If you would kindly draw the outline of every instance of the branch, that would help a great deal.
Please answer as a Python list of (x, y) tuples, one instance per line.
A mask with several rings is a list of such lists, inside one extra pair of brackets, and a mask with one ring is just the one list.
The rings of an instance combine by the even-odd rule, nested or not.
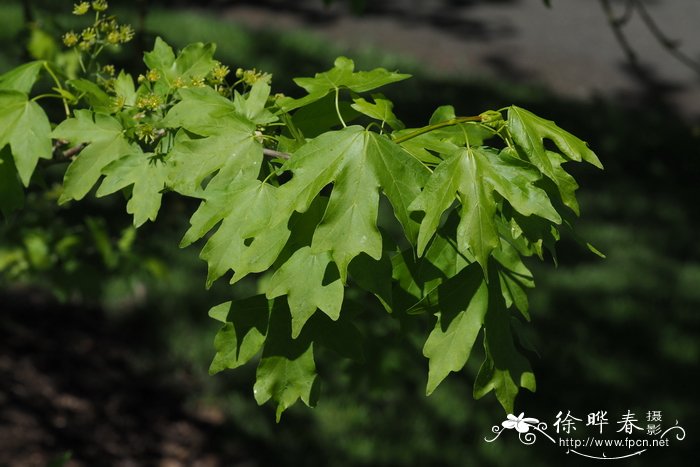
[(628, 41), (626, 36), (621, 28), (629, 21), (634, 9), (636, 9), (645, 25), (660, 45), (670, 54), (679, 61), (700, 75), (700, 62), (696, 61), (686, 54), (679, 50), (679, 45), (678, 41), (671, 40), (660, 28), (641, 0), (627, 0), (625, 7), (625, 11), (621, 17), (615, 17), (609, 0), (599, 0), (617, 41), (620, 45), (628, 59), (633, 65), (637, 65), (638, 62), (636, 53)]
[(678, 60), (699, 74), (700, 74), (700, 63), (694, 60), (683, 52), (679, 50), (679, 42), (669, 39), (654, 20), (644, 4), (638, 0), (633, 0), (642, 19), (649, 30), (661, 45), (673, 56)]
[(456, 125), (461, 123), (472, 122), (479, 122), (483, 120), (481, 116), (470, 116), (468, 117), (459, 117), (435, 124), (426, 126), (406, 135), (394, 139), (395, 143), (399, 144), (406, 141), (421, 135), (440, 128)]
[(291, 158), (291, 154), (286, 153), (277, 151), (272, 149), (264, 148), (263, 149), (263, 155), (269, 157), (273, 158), (277, 158), (287, 160)]
[(56, 140), (53, 146), (53, 154), (54, 158), (60, 159), (56, 162), (63, 162), (62, 158), (63, 159), (69, 159), (75, 156), (81, 152), (89, 143), (82, 143), (68, 149), (64, 151), (60, 150), (60, 147), (68, 144), (68, 141), (62, 140)]

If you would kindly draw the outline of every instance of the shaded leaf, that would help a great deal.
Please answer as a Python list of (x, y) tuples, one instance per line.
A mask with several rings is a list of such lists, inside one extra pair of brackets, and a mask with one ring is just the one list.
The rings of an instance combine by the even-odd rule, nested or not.
[(441, 311), (437, 314), (438, 318), (435, 327), (426, 340), (423, 350), (423, 355), (429, 359), (429, 372), (426, 392), (429, 396), (449, 373), (461, 370), (467, 361), (475, 341), (480, 331), (488, 305), (488, 291), (482, 272), (477, 265), (474, 263), (439, 286), (437, 290), (438, 302)]
[(281, 187), (281, 198), (294, 200), (293, 208), (300, 212), (306, 211), (311, 202), (326, 185), (334, 181), (333, 189), (324, 217), (314, 234), (312, 248), (313, 252), (330, 251), (345, 283), (347, 274), (347, 266), (353, 258), (363, 252), (378, 261), (382, 252), (382, 238), (376, 226), (380, 187), (388, 199), (409, 240), (414, 242), (417, 232), (417, 224), (409, 217), (408, 206), (418, 193), (428, 173), (422, 165), (398, 146), (386, 138), (355, 126), (335, 132), (326, 133), (308, 143), (296, 152), (285, 167), (293, 172), (293, 179)]
[(457, 241), (461, 252), (471, 251), (481, 265), (486, 268), (488, 256), (500, 244), (495, 219), (497, 207), (493, 192), (497, 192), (511, 203), (514, 208), (525, 216), (536, 215), (557, 223), (561, 222), (561, 218), (550, 202), (545, 191), (533, 185), (540, 177), (536, 169), (529, 164), (504, 152), (499, 154), (484, 148), (461, 149), (437, 167), (420, 196), (413, 202), (409, 209), (426, 213), (421, 225), (418, 241), (418, 253), (422, 254), (426, 245), (438, 227), (443, 212), (451, 207), (456, 197), (461, 203), (461, 219), (457, 233)]
[(269, 314), (271, 310), (270, 302), (261, 294), (250, 298), (233, 302), (229, 301), (213, 307), (209, 312), (209, 316), (223, 323), (222, 328), (217, 332), (214, 342), (216, 352), (209, 369), (209, 374), (215, 374), (226, 369), (232, 369), (243, 365), (252, 359), (263, 347), (267, 330)]
[(489, 300), (488, 309), (484, 322), (484, 343), (486, 358), (480, 369), (474, 384), (474, 397), (478, 399), (492, 391), (507, 413), (513, 413), (514, 401), (520, 386), (534, 392), (536, 388), (535, 378), (528, 361), (517, 351), (513, 339), (513, 333), (510, 323), (511, 316), (505, 308), (499, 282), (495, 277), (489, 281)]
[(332, 319), (337, 321), (343, 301), (343, 286), (339, 278), (326, 284), (325, 275), (332, 258), (328, 252), (312, 253), (311, 248), (307, 246), (299, 249), (277, 270), (267, 284), (266, 295), (270, 300), (286, 294), (291, 313), (292, 321), (292, 338), (298, 337), (306, 321), (319, 309)]
[(9, 216), (12, 212), (23, 207), (24, 203), (24, 192), (15, 167), (11, 152), (8, 147), (0, 148), (0, 209), (5, 217)]
[(300, 399), (307, 405), (311, 406), (315, 404), (317, 387), (315, 383), (316, 373), (313, 350), (313, 343), (303, 335), (297, 340), (291, 339), (291, 321), (288, 310), (284, 307), (276, 305), (272, 310), (268, 331), (268, 335), (256, 373), (256, 381), (254, 387), (254, 395), (257, 403), (261, 405), (271, 399), (277, 404), (276, 416), (278, 423), (283, 412)]

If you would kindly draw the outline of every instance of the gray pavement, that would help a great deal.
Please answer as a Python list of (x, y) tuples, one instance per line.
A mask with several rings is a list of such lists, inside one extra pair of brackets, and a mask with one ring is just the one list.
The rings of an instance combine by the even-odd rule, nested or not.
[[(388, 0), (377, 2), (368, 1), (368, 13), (360, 17), (346, 14), (343, 2), (337, 2), (329, 9), (322, 6), (321, 0), (303, 0), (288, 2), (280, 1), (234, 3), (226, 12), (227, 17), (255, 28), (271, 28), (279, 30), (305, 28), (350, 50), (371, 47), (409, 57), (440, 74), (484, 77), (501, 76), (518, 83), (541, 84), (564, 96), (578, 98), (597, 96), (631, 101), (649, 90), (649, 79), (644, 82), (631, 74), (623, 51), (616, 41), (597, 0), (552, 0), (552, 9), (547, 9), (540, 0)], [(637, 15), (630, 20), (625, 30), (642, 63), (649, 68), (654, 89), (663, 89), (668, 94), (663, 98), (688, 118), (700, 119), (700, 75), (679, 63), (656, 41)], [(700, 0), (647, 0), (648, 9), (670, 38), (681, 41), (683, 52), (700, 61)], [(612, 1), (615, 11), (621, 13), (623, 1)], [(271, 11), (270, 4), (280, 7)]]

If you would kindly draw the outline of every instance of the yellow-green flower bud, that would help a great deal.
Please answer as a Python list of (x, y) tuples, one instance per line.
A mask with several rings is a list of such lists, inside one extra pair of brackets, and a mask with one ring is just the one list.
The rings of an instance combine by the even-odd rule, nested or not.
[(73, 47), (78, 44), (79, 40), (79, 37), (75, 32), (72, 31), (68, 32), (62, 36), (63, 43), (68, 47)]
[(107, 38), (107, 42), (111, 44), (115, 45), (121, 42), (121, 38), (119, 33), (116, 31), (112, 31), (108, 33)]
[(108, 8), (108, 4), (106, 0), (96, 0), (92, 2), (92, 8), (96, 11), (100, 12), (104, 11)]
[(114, 65), (108, 64), (109, 65), (104, 65), (102, 68), (102, 72), (110, 76), (114, 76), (115, 74), (115, 69)]
[(77, 4), (74, 4), (73, 12), (71, 12), (75, 15), (82, 15), (86, 14), (89, 10), (90, 6), (89, 2), (85, 1), (82, 2)]
[(151, 82), (155, 82), (159, 80), (161, 76), (158, 70), (154, 69), (152, 69), (148, 71), (146, 75), (146, 79)]
[(130, 25), (121, 25), (119, 28), (120, 42), (125, 43), (130, 41), (134, 36), (134, 31)]

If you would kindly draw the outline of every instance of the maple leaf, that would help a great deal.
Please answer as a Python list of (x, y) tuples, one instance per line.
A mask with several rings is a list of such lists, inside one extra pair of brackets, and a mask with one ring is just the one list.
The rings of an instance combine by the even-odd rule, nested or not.
[(106, 166), (119, 158), (139, 151), (138, 146), (130, 144), (124, 135), (123, 127), (119, 121), (112, 116), (91, 112), (87, 110), (75, 110), (75, 117), (63, 121), (52, 133), (53, 138), (68, 140), (71, 144), (88, 143), (86, 147), (78, 154), (69, 166), (64, 177), (64, 189), (59, 199), (59, 203), (64, 203), (72, 199), (79, 200), (83, 198), (97, 182)]
[(424, 345), (423, 353), (429, 360), (429, 373), (426, 394), (430, 395), (445, 377), (451, 372), (461, 370), (467, 361), (475, 341), (481, 329), (488, 305), (488, 291), (483, 275), (476, 264), (472, 264), (442, 284), (437, 289), (437, 297), (440, 310), (435, 327), (428, 337)]
[(316, 382), (316, 371), (314, 357), (314, 345), (308, 333), (303, 333), (298, 339), (291, 339), (291, 321), (289, 310), (276, 300), (270, 315), (267, 337), (256, 373), (256, 381), (254, 387), (254, 396), (257, 403), (261, 405), (271, 399), (277, 403), (276, 416), (278, 423), (282, 413), (299, 399), (309, 406), (315, 405), (318, 389)]
[[(0, 89), (0, 136), (0, 149), (9, 144), (16, 168), (25, 187), (29, 185), (29, 181), (40, 158), (48, 159), (52, 158), (51, 131), (50, 123), (43, 109), (35, 102), (29, 100), (27, 94), (17, 91)], [(21, 83), (14, 82), (12, 83), (22, 88)]]
[(186, 85), (190, 79), (202, 79), (213, 69), (217, 62), (213, 58), (216, 47), (214, 44), (193, 43), (188, 45), (176, 55), (171, 47), (158, 36), (155, 42), (153, 51), (144, 54), (144, 62), (150, 69), (159, 71), (159, 77), (154, 88), (156, 92), (165, 93), (172, 87), (177, 80)]
[(177, 135), (174, 145), (168, 156), (168, 185), (181, 194), (200, 197), (202, 191), (201, 184), (209, 176), (218, 171), (217, 175), (226, 183), (242, 172), (249, 178), (257, 178), (262, 161), (262, 145), (255, 137), (256, 125), (238, 112), (243, 109), (256, 116), (260, 111), (259, 103), (248, 100), (242, 103), (235, 104), (209, 88), (179, 90), (183, 99), (172, 107), (162, 122), (163, 126), (171, 128), (183, 128), (201, 137), (193, 137), (181, 132)]
[(255, 179), (249, 179), (241, 176), (220, 189), (209, 189), (203, 194), (204, 200), (190, 220), (191, 226), (183, 238), (180, 247), (185, 247), (203, 236), (220, 222), (220, 226), (207, 242), (201, 252), (200, 257), (208, 263), (207, 287), (230, 269), (234, 271), (232, 284), (251, 272), (261, 272), (266, 270), (275, 262), (291, 233), (287, 226), (288, 216), (278, 207), (283, 204), (278, 194), (278, 189)]
[(408, 206), (418, 193), (428, 175), (427, 169), (402, 148), (385, 137), (353, 125), (338, 131), (326, 133), (309, 142), (294, 153), (285, 168), (293, 172), (293, 179), (280, 188), (280, 198), (292, 200), (291, 208), (303, 213), (308, 208), (312, 201), (325, 186), (333, 182), (333, 189), (323, 219), (314, 232), (311, 248), (313, 252), (329, 251), (340, 272), (341, 279), (346, 282), (348, 263), (362, 252), (377, 260), (381, 258), (383, 240), (376, 226), (380, 188), (390, 201), (395, 215), (403, 227), (409, 241), (415, 241), (418, 229), (416, 222), (410, 218)]
[(297, 338), (306, 321), (315, 313), (317, 308), (321, 310), (334, 320), (338, 320), (343, 300), (343, 286), (340, 280), (333, 281), (328, 284), (324, 284), (324, 279), (328, 266), (331, 261), (331, 255), (326, 251), (314, 254), (308, 246), (299, 249), (275, 272), (266, 286), (266, 296), (271, 299), (286, 294), (292, 317), (292, 337)]
[(127, 212), (134, 215), (134, 224), (137, 228), (148, 220), (154, 221), (160, 208), (162, 195), (167, 175), (167, 167), (161, 158), (154, 154), (145, 154), (139, 151), (123, 157), (111, 163), (103, 169), (104, 179), (97, 191), (97, 196), (101, 197), (112, 193), (128, 186), (133, 185), (131, 196), (127, 204)]
[(418, 254), (422, 255), (425, 248), (437, 229), (442, 215), (458, 199), (461, 205), (460, 211), (461, 217), (457, 231), (457, 241), (460, 252), (468, 255), (470, 251), (486, 272), (489, 255), (500, 243), (495, 217), (497, 210), (496, 200), (493, 194), (494, 190), (508, 200), (515, 209), (526, 216), (537, 215), (556, 223), (561, 222), (561, 218), (550, 202), (546, 192), (534, 184), (540, 177), (539, 172), (529, 164), (504, 152), (498, 153), (492, 150), (470, 147), (460, 149), (436, 168), (421, 194), (414, 200), (409, 209), (413, 211), (422, 211), (426, 213), (421, 223), (418, 239)]
[(1, 75), (0, 76), (0, 90), (12, 90), (28, 94), (31, 90), (37, 79), (40, 71), (44, 67), (45, 63), (44, 61), (31, 61), (15, 68)]
[(514, 141), (524, 152), (532, 163), (545, 175), (555, 182), (559, 181), (555, 167), (560, 163), (551, 160), (544, 145), (544, 139), (548, 139), (554, 143), (563, 155), (574, 161), (585, 161), (599, 168), (603, 167), (600, 161), (593, 151), (588, 148), (587, 143), (557, 126), (553, 121), (547, 120), (517, 106), (511, 106), (508, 110), (508, 129)]
[(388, 84), (404, 80), (410, 77), (410, 75), (390, 72), (380, 67), (370, 71), (354, 72), (354, 61), (344, 57), (338, 57), (334, 63), (334, 67), (326, 72), (318, 73), (312, 78), (295, 78), (294, 82), (307, 91), (308, 95), (298, 99), (283, 97), (276, 102), (282, 111), (287, 112), (305, 106), (321, 99), (330, 93), (345, 88), (358, 93), (372, 90)]
[(233, 302), (229, 301), (216, 306), (210, 309), (209, 316), (224, 324), (217, 333), (214, 342), (216, 352), (209, 369), (209, 374), (215, 374), (226, 369), (236, 368), (250, 361), (263, 347), (267, 332), (268, 320), (271, 309), (271, 303), (262, 295), (258, 295), (246, 299)]

